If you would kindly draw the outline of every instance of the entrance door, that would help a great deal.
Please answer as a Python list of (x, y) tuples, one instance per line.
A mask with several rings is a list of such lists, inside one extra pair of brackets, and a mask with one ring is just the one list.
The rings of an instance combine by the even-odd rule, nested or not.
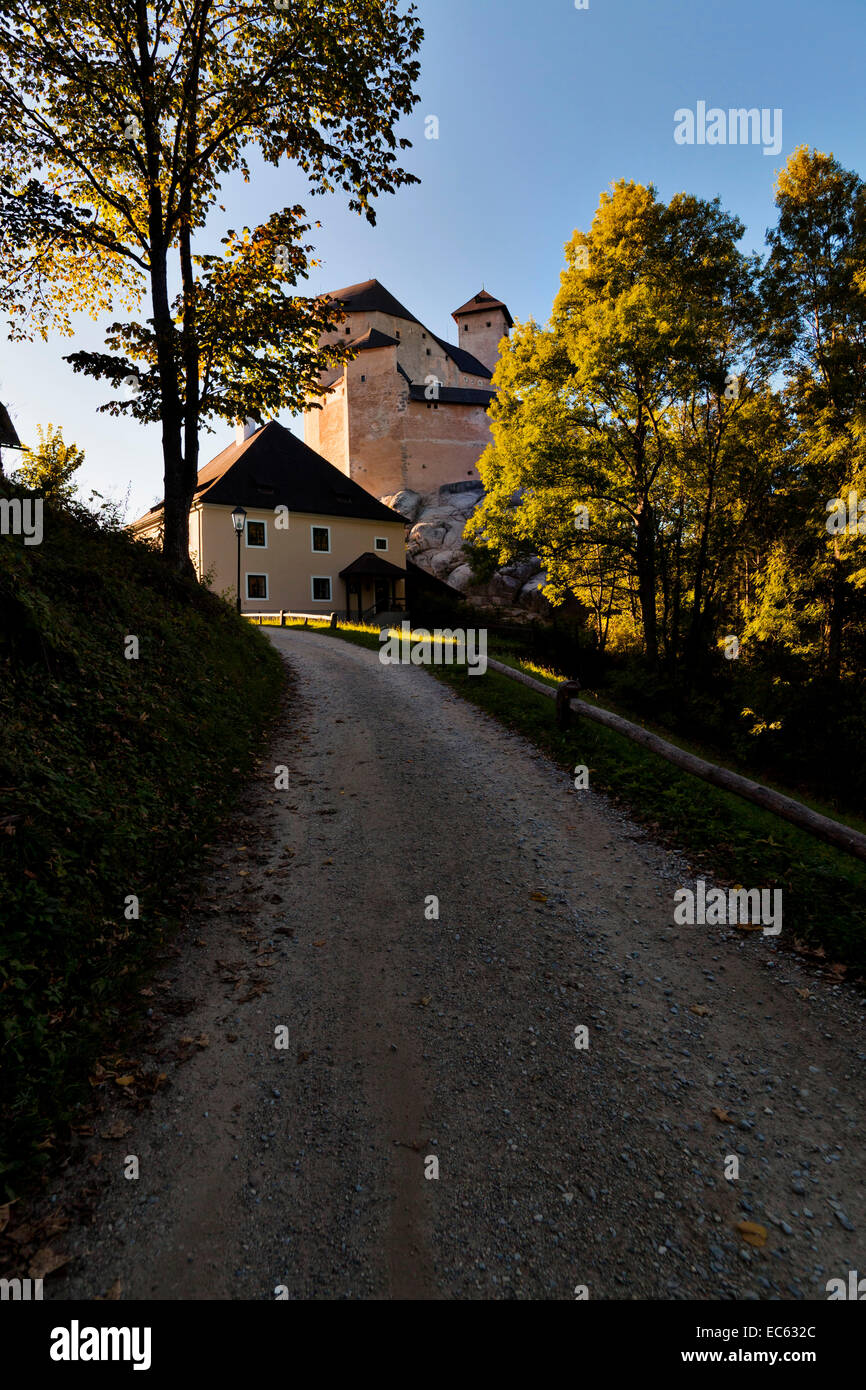
[(383, 579), (377, 579), (375, 582), (375, 601), (377, 613), (384, 611), (389, 607), (391, 602), (390, 595), (390, 581)]

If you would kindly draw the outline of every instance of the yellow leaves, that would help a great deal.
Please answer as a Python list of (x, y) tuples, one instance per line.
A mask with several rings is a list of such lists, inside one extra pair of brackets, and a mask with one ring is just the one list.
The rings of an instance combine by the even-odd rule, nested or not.
[(415, 1007), (426, 1007), (431, 1003), (432, 996), (421, 996), (415, 1003)]
[(135, 1078), (133, 1074), (128, 1074), (123, 1076), (114, 1078), (116, 1084), (122, 1087), (128, 1087), (134, 1084)]
[(707, 1006), (702, 1004), (694, 1004), (690, 1006), (690, 1012), (700, 1017), (711, 1016), (711, 1012)]
[(713, 1107), (711, 1112), (716, 1119), (723, 1123), (733, 1123), (732, 1118), (725, 1109), (718, 1107)]
[(735, 1228), (740, 1234), (745, 1242), (755, 1248), (762, 1248), (767, 1244), (768, 1232), (764, 1226), (750, 1221), (742, 1221), (737, 1223)]
[(535, 902), (544, 903), (548, 902), (547, 896), (539, 892), (533, 892), (530, 896), (530, 900)]

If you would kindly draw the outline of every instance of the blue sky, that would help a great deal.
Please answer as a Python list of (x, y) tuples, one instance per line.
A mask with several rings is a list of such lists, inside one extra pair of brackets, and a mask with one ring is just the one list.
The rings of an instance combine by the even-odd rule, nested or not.
[[(405, 163), (423, 182), (380, 201), (376, 228), (348, 212), (342, 197), (310, 200), (302, 177), (289, 168), (258, 170), (249, 186), (236, 177), (225, 184), (226, 222), (215, 222), (199, 249), (217, 248), (224, 226), (256, 225), (277, 208), (299, 200), (323, 225), (314, 238), (323, 263), (307, 283), (311, 293), (377, 277), (435, 332), (454, 340), (451, 312), (483, 286), (507, 302), (515, 319), (546, 319), (558, 287), (564, 244), (576, 227), (588, 228), (602, 191), (619, 177), (654, 183), (665, 199), (682, 189), (703, 197), (716, 196), (747, 225), (743, 249), (761, 249), (772, 221), (774, 173), (798, 144), (816, 145), (866, 176), (866, 115), (862, 64), (866, 41), (866, 0), (723, 0), (589, 0), (589, 10), (576, 10), (574, 0), (418, 0), (425, 31), (419, 105), (402, 130), (414, 143)], [(76, 340), (0, 347), (0, 390), (24, 443), (36, 443), (35, 424), (52, 422), (87, 452), (81, 487), (121, 497), (130, 484), (130, 519), (163, 494), (159, 429), (96, 413), (106, 390), (73, 373), (61, 355), (77, 348), (103, 348), (99, 325), (83, 319)], [(709, 107), (782, 108), (782, 152), (768, 157), (760, 145), (678, 145), (674, 140), (674, 112), (702, 101)], [(202, 463), (230, 442), (231, 428), (202, 437)], [(438, 116), (439, 139), (425, 139), (425, 117)]]

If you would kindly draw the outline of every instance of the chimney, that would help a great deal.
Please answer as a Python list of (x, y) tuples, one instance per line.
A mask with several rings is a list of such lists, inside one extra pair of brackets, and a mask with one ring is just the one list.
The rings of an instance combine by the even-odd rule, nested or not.
[(257, 431), (258, 427), (256, 422), (251, 419), (248, 419), (243, 422), (236, 422), (236, 428), (235, 441), (236, 445), (241, 445)]

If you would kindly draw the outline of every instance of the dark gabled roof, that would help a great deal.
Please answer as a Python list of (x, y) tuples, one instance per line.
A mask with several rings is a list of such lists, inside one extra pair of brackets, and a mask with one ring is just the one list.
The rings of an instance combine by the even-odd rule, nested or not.
[[(488, 368), (470, 353), (458, 346), (449, 343), (434, 334), (400, 303), (379, 281), (375, 279), (329, 293), (330, 298), (341, 303), (348, 311), (369, 313), (380, 312), (415, 323), (425, 331), (454, 362), (460, 371), (468, 375), (475, 375), (489, 380), (492, 374)], [(394, 341), (384, 334), (378, 334), (380, 340), (369, 346), (384, 346)], [(352, 345), (358, 350), (362, 350), (358, 345), (371, 335), (369, 333)]]
[(423, 569), (414, 561), (407, 557), (406, 564), (407, 593), (411, 602), (422, 596), (437, 596), (441, 598), (448, 598), (465, 603), (467, 598), (462, 592), (446, 582)]
[(406, 571), (377, 555), (371, 552), (365, 552), (339, 573), (339, 578), (348, 578), (358, 576), (384, 577), (402, 579), (406, 577)]
[(500, 309), (503, 313), (509, 328), (513, 327), (513, 320), (507, 307), (502, 301), (496, 299), (485, 291), (482, 290), (468, 302), (453, 312), (452, 317), (456, 320), (461, 316), (477, 313), (488, 312), (495, 309)]
[[(199, 473), (194, 496), (197, 503), (243, 506), (248, 509), (268, 509), (283, 505), (296, 512), (352, 518), (405, 525), (404, 517), (383, 504), (280, 424), (270, 421), (241, 444), (233, 444), (221, 452)], [(155, 513), (161, 512), (163, 504), (159, 503), (139, 522), (152, 521)]]
[(330, 298), (341, 303), (349, 312), (381, 312), (413, 322), (419, 322), (378, 280), (374, 279), (328, 293)]
[(478, 405), (488, 406), (495, 396), (495, 391), (479, 388), (459, 388), (440, 386), (438, 396), (435, 400), (429, 400), (425, 394), (427, 387), (413, 384), (410, 388), (410, 399), (432, 405), (436, 403), (467, 405), (473, 406)]
[(10, 416), (5, 406), (0, 403), (0, 447), (21, 449), (22, 446)]
[(474, 356), (460, 347), (448, 343), (443, 340), (436, 338), (436, 340), (446, 353), (455, 363), (460, 371), (468, 375), (480, 376), (488, 380), (492, 379), (492, 372)]
[(356, 352), (366, 351), (385, 347), (398, 346), (398, 340), (376, 329), (370, 328), (368, 332), (358, 339), (351, 340), (348, 346)]

